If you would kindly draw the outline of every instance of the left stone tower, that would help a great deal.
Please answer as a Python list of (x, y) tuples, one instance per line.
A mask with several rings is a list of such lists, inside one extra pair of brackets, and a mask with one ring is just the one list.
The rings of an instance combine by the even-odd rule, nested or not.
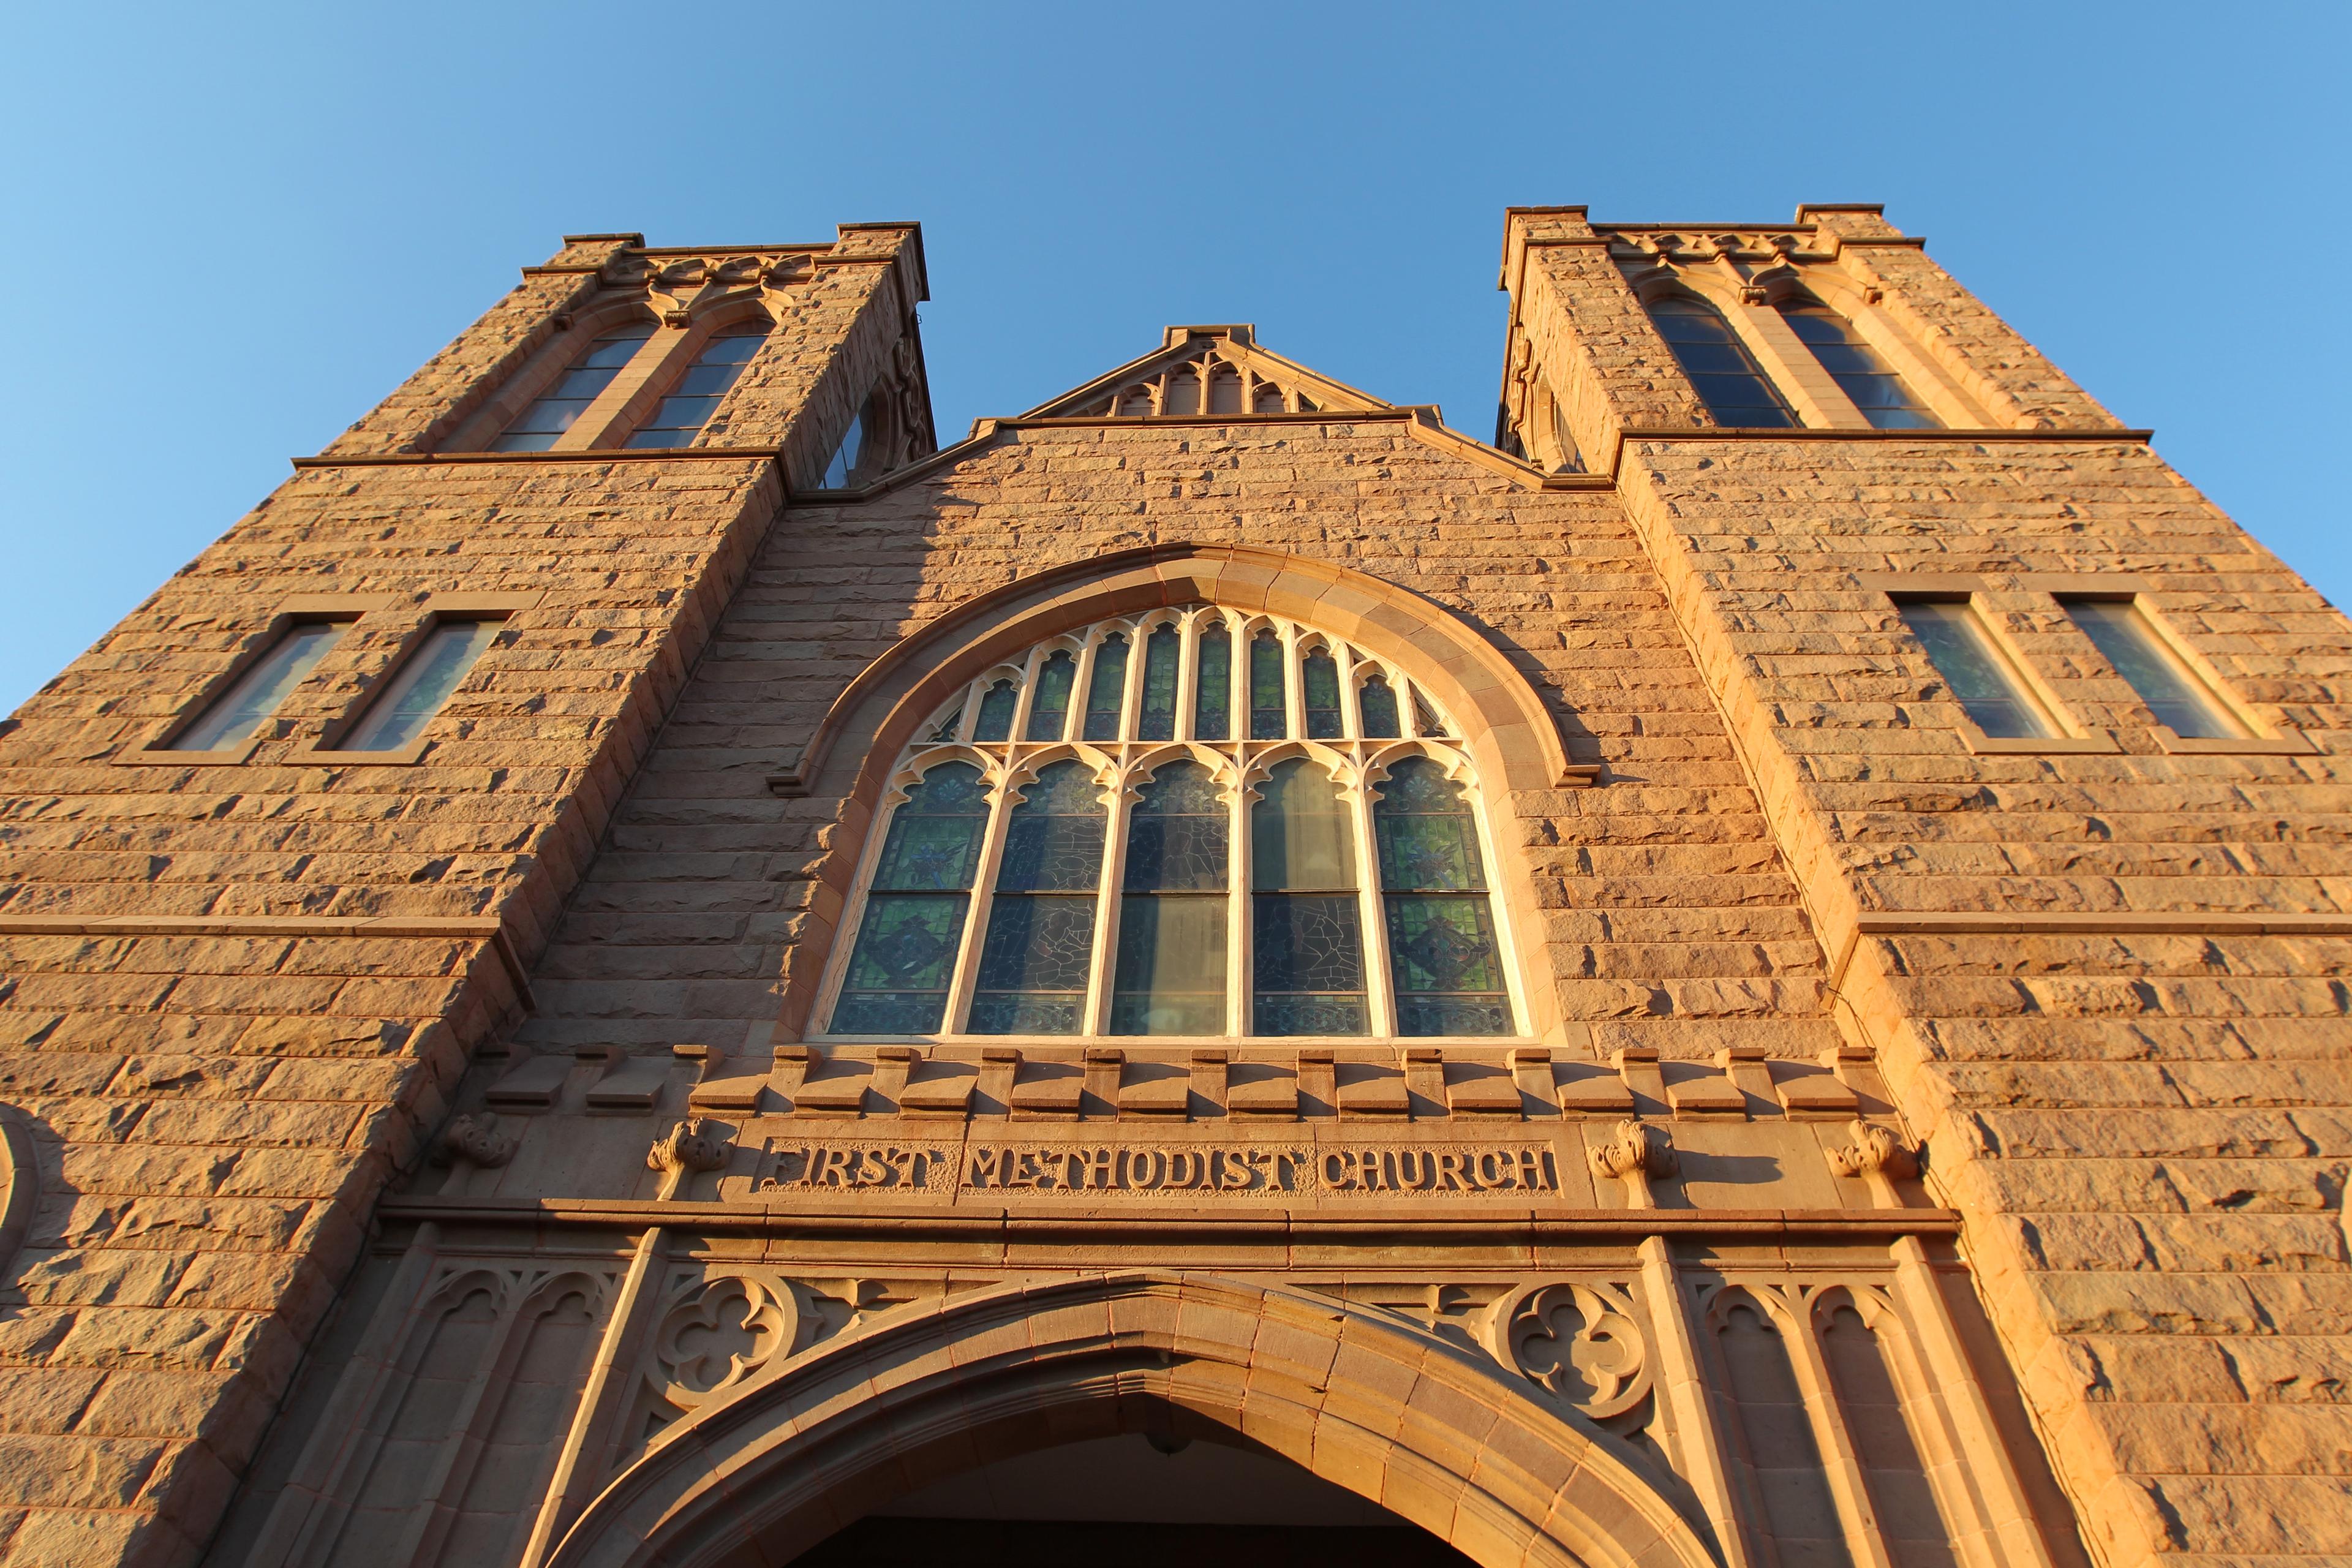
[(786, 495), (898, 463), (935, 447), (914, 308), (927, 294), (918, 226), (846, 225), (834, 243), (662, 250), (632, 235), (580, 235), (172, 580), (0, 728), (0, 1523), (8, 1563), (184, 1563), (196, 1559), (354, 1257), (375, 1194), (436, 1123), (471, 1053), (531, 1005), (526, 973)]

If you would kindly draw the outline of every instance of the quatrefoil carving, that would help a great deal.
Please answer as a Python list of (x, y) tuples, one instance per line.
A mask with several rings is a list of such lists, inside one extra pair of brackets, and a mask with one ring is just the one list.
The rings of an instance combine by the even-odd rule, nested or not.
[(1496, 1301), (1488, 1320), (1488, 1342), (1497, 1359), (1595, 1419), (1605, 1419), (1630, 1410), (1648, 1394), (1653, 1378), (1636, 1310), (1621, 1291), (1604, 1285), (1560, 1281), (1509, 1292)]
[(661, 1370), (655, 1379), (667, 1397), (683, 1405), (695, 1405), (734, 1386), (775, 1356), (788, 1352), (799, 1335), (800, 1310), (789, 1291), (779, 1294), (756, 1280), (723, 1276), (676, 1302), (659, 1321), (652, 1352)]

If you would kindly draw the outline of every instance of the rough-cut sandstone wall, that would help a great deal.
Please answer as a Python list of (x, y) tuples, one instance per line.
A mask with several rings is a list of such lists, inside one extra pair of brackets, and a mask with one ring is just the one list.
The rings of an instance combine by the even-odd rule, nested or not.
[[(1912, 249), (1848, 247), (1843, 258), (1937, 332), (1938, 352), (2024, 429), (2082, 428), (2077, 440), (1625, 437), (1620, 487), (1835, 958), (1839, 994), (1927, 1142), (1937, 1189), (1962, 1209), (1980, 1284), (2068, 1484), (2107, 1563), (2340, 1560), (2352, 1547), (2344, 1368), (2352, 1359), (2352, 1279), (2339, 1214), (2351, 1148), (2346, 938), (2265, 934), (2263, 916), (2343, 913), (2347, 804), (2342, 734), (2352, 626), (2137, 442), (2098, 438), (2115, 422)], [(2029, 574), (2126, 574), (2237, 692), (2315, 745), (2305, 755), (2168, 755), (2133, 698)], [(2110, 753), (1974, 755), (1932, 668), (1900, 630), (1885, 576), (1940, 588), (1965, 574), (2085, 733), (2116, 738)], [(1527, 270), (1561, 375), (1645, 375), (1616, 349), (1624, 286), (1603, 278), (1589, 299), (1566, 291), (1558, 269)], [(1864, 913), (1992, 910), (2042, 918), (2038, 932), (1854, 934)], [(2151, 912), (2190, 916), (2173, 932), (2133, 928)], [(1877, 224), (1833, 214), (1843, 231)]]
[[(30, 1119), (43, 1198), (12, 1280), (23, 1304), (0, 1310), (0, 1563), (190, 1562), (207, 1534), (353, 1256), (374, 1194), (442, 1112), (469, 1053), (520, 1012), (511, 961), (538, 950), (782, 500), (775, 464), (752, 456), (383, 463), (307, 467), (21, 709), (0, 740), (0, 1096)], [(280, 710), (243, 767), (117, 763), (189, 704), (292, 596), (324, 593), (380, 601)], [(349, 765), (300, 752), (386, 668), (436, 593), (529, 598), (435, 726), (433, 746), (415, 766)], [(343, 458), (404, 450), (518, 360), (543, 313), (572, 302), (585, 274), (536, 275), (336, 445)], [(769, 347), (801, 371), (761, 377), (751, 400), (801, 396), (842, 340), (879, 310), (893, 329), (906, 313), (888, 257), (908, 233), (863, 231), (856, 265), (817, 269), (809, 307)], [(794, 408), (746, 416), (775, 446), (796, 432)], [(614, 246), (569, 246), (557, 263), (593, 265)]]

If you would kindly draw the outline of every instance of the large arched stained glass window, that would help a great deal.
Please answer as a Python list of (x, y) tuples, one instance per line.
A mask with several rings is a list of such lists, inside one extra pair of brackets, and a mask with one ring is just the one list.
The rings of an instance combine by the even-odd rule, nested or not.
[[(1517, 1016), (1506, 973), (1510, 934), (1490, 891), (1472, 763), (1437, 700), (1408, 674), (1322, 630), (1229, 606), (1188, 604), (1065, 631), (975, 675), (920, 723), (892, 774), (907, 797), (887, 818), (847, 913), (859, 935), (831, 977), (830, 1035), (1227, 1037), (1499, 1037), (1515, 1034)], [(933, 847), (949, 883), (914, 879), (904, 844)]]
[(893, 1034), (933, 1032), (940, 1028), (989, 810), (986, 788), (979, 770), (964, 762), (947, 762), (928, 770), (892, 815), (890, 828), (870, 878), (864, 916), (833, 1021), (837, 1030)]

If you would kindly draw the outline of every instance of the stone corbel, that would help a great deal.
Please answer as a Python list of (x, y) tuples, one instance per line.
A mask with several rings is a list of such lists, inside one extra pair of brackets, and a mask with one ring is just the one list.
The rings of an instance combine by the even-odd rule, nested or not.
[(647, 1168), (664, 1173), (657, 1198), (667, 1202), (680, 1197), (695, 1173), (724, 1169), (734, 1149), (731, 1142), (705, 1119), (696, 1118), (677, 1122), (667, 1134), (653, 1142), (646, 1156)]
[(480, 1167), (496, 1168), (509, 1164), (519, 1146), (515, 1136), (499, 1133), (496, 1115), (487, 1112), (478, 1117), (470, 1113), (459, 1115), (449, 1123), (432, 1158), (435, 1164), (446, 1167), (461, 1160)]
[(1875, 1207), (1903, 1207), (1905, 1204), (1894, 1183), (1916, 1177), (1919, 1172), (1917, 1151), (1906, 1143), (1890, 1129), (1857, 1120), (1850, 1124), (1851, 1144), (1828, 1151), (1832, 1169), (1841, 1176), (1864, 1178), (1870, 1185)]
[(1631, 1119), (1618, 1124), (1616, 1138), (1590, 1151), (1591, 1168), (1595, 1175), (1626, 1184), (1629, 1208), (1655, 1208), (1652, 1180), (1674, 1175), (1679, 1165), (1665, 1129)]

